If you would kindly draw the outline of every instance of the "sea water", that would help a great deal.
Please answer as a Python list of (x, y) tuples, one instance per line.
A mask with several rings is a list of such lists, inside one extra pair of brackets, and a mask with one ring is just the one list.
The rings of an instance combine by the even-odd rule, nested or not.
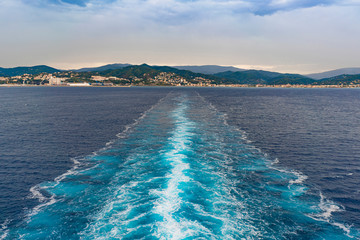
[[(29, 195), (39, 203), (26, 210), (20, 219), (10, 224), (3, 223), (2, 238), (7, 239), (353, 239), (359, 237), (357, 227), (344, 218), (334, 218), (333, 213), (337, 211), (346, 211), (341, 203), (334, 201), (318, 189), (319, 185), (311, 182), (312, 176), (306, 175), (298, 169), (279, 163), (282, 159), (264, 152), (258, 145), (250, 141), (248, 135), (237, 124), (229, 123), (229, 115), (219, 110), (223, 105), (215, 101), (223, 92), (211, 92), (201, 89), (182, 89), (170, 88), (165, 90), (139, 89), (144, 95), (152, 93), (156, 98), (139, 117), (125, 127), (115, 139), (99, 147), (96, 152), (75, 158), (68, 169), (54, 178), (34, 185), (29, 189)], [(107, 116), (102, 116), (105, 123)], [(239, 98), (239, 91), (235, 97)]]
[(333, 218), (342, 219), (355, 227), (360, 229), (360, 109), (360, 89), (354, 89), (234, 89), (230, 88), (216, 89), (207, 88), (198, 90), (206, 99), (225, 115), (227, 122), (231, 125), (241, 129), (251, 142), (264, 152), (280, 166), (289, 168), (302, 173), (307, 178), (304, 182), (313, 186), (308, 190), (324, 196), (341, 205), (329, 209)]

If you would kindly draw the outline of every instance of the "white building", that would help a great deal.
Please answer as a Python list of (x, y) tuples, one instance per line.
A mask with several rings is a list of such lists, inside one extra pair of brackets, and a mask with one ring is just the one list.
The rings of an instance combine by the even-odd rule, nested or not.
[(93, 76), (90, 78), (94, 81), (103, 81), (108, 79), (106, 77), (98, 76)]
[(49, 85), (63, 85), (65, 80), (65, 78), (59, 78), (51, 76), (49, 79)]
[(88, 83), (69, 83), (66, 85), (71, 86), (81, 87), (92, 86)]

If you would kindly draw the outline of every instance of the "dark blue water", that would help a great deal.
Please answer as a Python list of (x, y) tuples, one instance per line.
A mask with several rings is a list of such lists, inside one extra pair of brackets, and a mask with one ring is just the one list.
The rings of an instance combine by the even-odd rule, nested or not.
[(124, 131), (126, 126), (133, 123), (144, 112), (166, 95), (169, 90), (160, 88), (148, 88), (144, 89), (132, 88), (46, 88), (35, 87), (33, 88), (0, 88), (0, 224), (6, 222), (11, 225), (14, 219), (23, 217), (23, 212), (38, 205), (38, 201), (30, 198), (30, 188), (42, 182), (51, 180), (67, 171), (74, 163), (73, 158), (88, 155), (102, 147), (111, 140), (116, 138), (116, 134)]
[(359, 220), (359, 130), (359, 90), (235, 89), (119, 88), (1, 88), (0, 92), (1, 118), (3, 123), (0, 128), (0, 173), (2, 233), (5, 239), (177, 239), (350, 239), (358, 236)]
[(301, 172), (308, 177), (306, 183), (312, 184), (312, 191), (320, 191), (325, 196), (341, 205), (339, 210), (332, 212), (332, 216), (337, 219), (345, 219), (348, 224), (360, 228), (360, 89), (215, 89), (207, 89), (199, 92), (220, 111), (225, 114), (229, 124), (237, 127), (244, 131), (253, 144), (260, 148), (263, 152), (268, 153), (271, 158), (279, 161), (278, 165)]

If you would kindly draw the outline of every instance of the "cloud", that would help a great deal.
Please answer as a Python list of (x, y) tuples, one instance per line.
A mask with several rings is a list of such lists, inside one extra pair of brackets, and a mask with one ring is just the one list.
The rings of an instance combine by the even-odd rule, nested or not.
[[(135, 9), (141, 9), (148, 10), (154, 13), (159, 13), (167, 19), (172, 16), (180, 16), (201, 15), (205, 12), (209, 13), (222, 11), (223, 12), (230, 12), (239, 14), (244, 13), (249, 13), (262, 16), (274, 14), (279, 11), (291, 11), (296, 9), (307, 8), (317, 6), (327, 6), (340, 4), (338, 0), (271, 0), (267, 1), (261, 0), (102, 0), (104, 1), (98, 0), (22, 0), (30, 4), (40, 6), (51, 6), (55, 7), (64, 6), (68, 7), (70, 5), (86, 8), (100, 7), (101, 6), (110, 5), (131, 11)], [(358, 0), (348, 0), (346, 1), (342, 1), (341, 4), (347, 3), (352, 4), (359, 4)]]
[(360, 21), (358, 0), (333, 1), (281, 0), (266, 1), (254, 0), (190, 0), (186, 1), (174, 0), (86, 0), (79, 1), (61, 0), (0, 0), (0, 30), (2, 34), (0, 45), (2, 55), (0, 66), (8, 66), (44, 64), (64, 67), (93, 65), (99, 63), (128, 62), (170, 65), (195, 64), (244, 65), (274, 67), (273, 70), (314, 72), (318, 69), (326, 69), (358, 65), (360, 29), (355, 23)]
[(317, 1), (311, 0), (278, 0), (268, 1), (270, 2), (258, 0), (256, 1), (255, 1), (253, 5), (252, 12), (256, 15), (264, 16), (265, 15), (269, 15), (275, 13), (279, 11), (290, 11), (298, 9), (313, 7), (318, 6), (323, 6), (336, 4), (336, 1), (332, 0), (315, 0)]

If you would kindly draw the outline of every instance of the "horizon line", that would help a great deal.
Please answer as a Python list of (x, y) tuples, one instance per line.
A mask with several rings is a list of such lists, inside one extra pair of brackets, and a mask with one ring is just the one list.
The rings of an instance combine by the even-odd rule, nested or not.
[(52, 66), (47, 64), (25, 65), (21, 65), (13, 67), (0, 67), (4, 69), (10, 69), (22, 67), (28, 67), (45, 66), (53, 68), (58, 70), (65, 71), (71, 71), (78, 70), (86, 68), (96, 68), (105, 66), (110, 65), (115, 65), (117, 64), (135, 66), (145, 65), (154, 66), (162, 66), (175, 67), (173, 68), (180, 67), (194, 67), (211, 66), (228, 67), (232, 67), (236, 68), (240, 70), (246, 70), (244, 71), (250, 70), (265, 71), (282, 73), (283, 74), (288, 74), (286, 73), (292, 74), (309, 75), (328, 72), (330, 71), (334, 71), (343, 69), (360, 68), (360, 67), (344, 67), (334, 68), (326, 70), (321, 70), (314, 72), (301, 73), (294, 71), (283, 71), (271, 70), (272, 68), (276, 68), (276, 66), (270, 66), (248, 65), (231, 65), (209, 64), (193, 64), (195, 65), (187, 64), (149, 64), (144, 62), (139, 64), (125, 63), (113, 62), (115, 63), (98, 63), (91, 66), (90, 65), (79, 65), (75, 67), (68, 68)]

